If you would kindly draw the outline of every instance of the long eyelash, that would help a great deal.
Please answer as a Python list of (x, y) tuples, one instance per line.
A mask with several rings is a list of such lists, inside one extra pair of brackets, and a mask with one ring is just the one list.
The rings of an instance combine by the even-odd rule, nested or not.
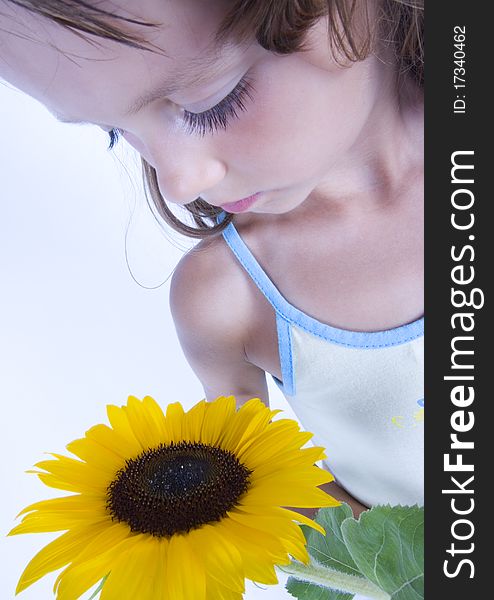
[(113, 129), (108, 132), (109, 138), (109, 144), (107, 148), (108, 151), (110, 151), (115, 147), (119, 140), (121, 134), (119, 129)]
[[(232, 92), (215, 106), (208, 110), (201, 113), (193, 113), (185, 110), (183, 117), (189, 133), (198, 133), (203, 137), (207, 132), (213, 133), (219, 129), (226, 130), (231, 120), (239, 118), (238, 111), (245, 112), (247, 109), (244, 102), (246, 98), (253, 100), (254, 87), (246, 75), (239, 82)], [(119, 129), (115, 128), (108, 132), (109, 138), (109, 143), (107, 149), (109, 152), (117, 145), (121, 137), (121, 133)]]
[(230, 94), (209, 110), (199, 113), (194, 113), (184, 110), (183, 117), (189, 133), (197, 133), (202, 136), (208, 133), (213, 133), (220, 129), (226, 130), (231, 120), (239, 118), (238, 111), (245, 112), (247, 109), (245, 105), (246, 97), (253, 101), (253, 96), (254, 88), (248, 78), (244, 76)]

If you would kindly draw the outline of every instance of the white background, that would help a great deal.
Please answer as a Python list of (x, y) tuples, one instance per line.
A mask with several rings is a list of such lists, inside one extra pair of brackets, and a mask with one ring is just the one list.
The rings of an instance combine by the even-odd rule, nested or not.
[[(15, 585), (25, 565), (36, 552), (58, 534), (38, 534), (4, 537), (15, 524), (15, 515), (27, 504), (57, 495), (57, 491), (44, 486), (36, 476), (23, 473), (35, 463), (46, 458), (43, 452), (65, 452), (64, 444), (83, 435), (85, 430), (97, 423), (106, 422), (105, 404), (125, 404), (128, 395), (152, 395), (162, 406), (178, 400), (188, 408), (203, 397), (202, 388), (182, 355), (168, 308), (169, 282), (150, 291), (169, 277), (183, 253), (193, 244), (172, 231), (169, 238), (163, 235), (146, 205), (141, 186), (139, 162), (130, 149), (121, 148), (114, 154), (106, 152), (107, 135), (94, 127), (59, 124), (42, 105), (10, 87), (0, 84), (0, 378), (2, 399), (1, 432), (1, 524), (0, 599), (13, 599)], [(54, 573), (39, 581), (19, 596), (25, 600), (51, 600)], [(260, 589), (248, 583), (246, 600), (291, 598), (282, 585)], [(282, 408), (287, 416), (295, 418), (278, 389), (271, 383), (271, 406)]]

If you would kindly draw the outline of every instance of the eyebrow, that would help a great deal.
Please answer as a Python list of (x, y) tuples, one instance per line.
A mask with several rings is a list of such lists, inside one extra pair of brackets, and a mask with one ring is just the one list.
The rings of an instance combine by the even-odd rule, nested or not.
[[(192, 60), (188, 63), (186, 67), (176, 71), (157, 86), (147, 91), (140, 96), (128, 107), (124, 113), (124, 117), (128, 117), (134, 115), (146, 106), (158, 99), (169, 96), (181, 89), (190, 85), (199, 86), (207, 82), (225, 69), (225, 62), (219, 63), (217, 53), (210, 53)], [(95, 124), (90, 122), (74, 119), (60, 115), (54, 115), (57, 120), (63, 123), (78, 124)]]

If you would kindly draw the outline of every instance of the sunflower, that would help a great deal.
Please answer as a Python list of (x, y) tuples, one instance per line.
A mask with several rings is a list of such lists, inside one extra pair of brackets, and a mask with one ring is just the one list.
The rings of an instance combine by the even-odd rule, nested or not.
[(16, 595), (48, 573), (63, 568), (54, 585), (57, 600), (74, 600), (104, 578), (100, 600), (230, 600), (242, 598), (245, 578), (266, 584), (278, 583), (274, 565), (289, 564), (291, 556), (305, 564), (309, 562), (304, 535), (296, 521), (324, 533), (323, 529), (312, 520), (285, 507), (316, 507), (335, 506), (340, 503), (316, 487), (334, 479), (331, 474), (315, 466), (315, 461), (326, 457), (320, 447), (302, 448), (311, 437), (311, 433), (301, 431), (295, 421), (287, 419), (271, 420), (280, 411), (268, 409), (259, 399), (252, 399), (237, 410), (234, 396), (220, 397), (212, 402), (201, 401), (185, 414), (180, 403), (169, 404), (165, 415), (154, 399), (148, 396), (141, 401), (130, 395), (126, 406), (106, 406), (111, 426), (100, 424), (88, 429), (84, 438), (68, 443), (67, 448), (77, 459), (57, 454), (50, 454), (55, 458), (37, 463), (33, 472), (48, 486), (68, 491), (75, 494), (34, 503), (22, 510), (23, 520), (9, 534), (61, 531), (65, 532), (46, 546), (30, 561), (19, 580)]

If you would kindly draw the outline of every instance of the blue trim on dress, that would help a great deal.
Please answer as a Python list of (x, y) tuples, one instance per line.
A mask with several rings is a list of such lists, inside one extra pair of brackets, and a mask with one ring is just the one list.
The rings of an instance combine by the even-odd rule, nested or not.
[(291, 326), (279, 313), (276, 313), (276, 319), (278, 338), (278, 343), (281, 369), (282, 381), (273, 376), (275, 381), (282, 392), (290, 396), (295, 396), (295, 387), (293, 361)]
[[(278, 323), (280, 317), (287, 323), (293, 324), (322, 339), (341, 345), (354, 348), (384, 348), (404, 344), (422, 336), (424, 332), (424, 319), (421, 318), (411, 323), (388, 330), (373, 332), (362, 332), (340, 329), (321, 322), (298, 309), (285, 299), (271, 281), (241, 238), (233, 224), (231, 222), (222, 233), (227, 244), (257, 286), (276, 311)], [(280, 359), (283, 365), (282, 343), (279, 338), (280, 350)], [(280, 327), (286, 343), (291, 337), (287, 338), (283, 327)], [(291, 353), (283, 346), (284, 356)], [(224, 216), (218, 218), (219, 223), (223, 220)]]

